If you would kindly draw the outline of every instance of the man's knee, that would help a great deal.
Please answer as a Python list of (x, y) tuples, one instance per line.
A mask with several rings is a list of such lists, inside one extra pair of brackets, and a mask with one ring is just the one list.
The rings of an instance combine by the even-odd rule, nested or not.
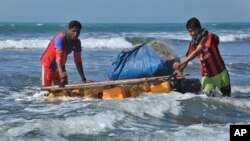
[(203, 93), (210, 97), (212, 96), (213, 98), (214, 95), (212, 91), (212, 90), (216, 88), (214, 86), (210, 84), (206, 84), (203, 88)]
[(231, 86), (229, 85), (230, 86), (223, 87), (220, 89), (222, 94), (224, 95), (222, 96), (226, 96), (230, 97), (231, 95)]
[(203, 90), (203, 93), (209, 97), (214, 97), (214, 96), (211, 90), (210, 91), (206, 90)]

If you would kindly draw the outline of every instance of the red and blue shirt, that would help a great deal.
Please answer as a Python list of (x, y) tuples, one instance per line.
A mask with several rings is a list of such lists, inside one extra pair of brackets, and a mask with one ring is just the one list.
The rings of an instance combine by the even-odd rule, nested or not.
[(40, 61), (43, 66), (48, 67), (49, 67), (54, 70), (57, 69), (56, 61), (61, 60), (63, 66), (65, 66), (65, 65), (67, 61), (67, 55), (74, 51), (74, 60), (76, 64), (82, 63), (81, 62), (81, 41), (78, 39), (77, 39), (73, 41), (69, 41), (64, 33), (58, 33), (53, 37), (44, 53), (43, 54)]

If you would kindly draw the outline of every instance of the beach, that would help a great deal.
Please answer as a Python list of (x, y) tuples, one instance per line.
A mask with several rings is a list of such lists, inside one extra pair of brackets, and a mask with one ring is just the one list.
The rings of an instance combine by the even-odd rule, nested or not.
[[(1, 99), (0, 116), (0, 140), (4, 141), (27, 140), (25, 141), (42, 140), (58, 140), (62, 141), (73, 140), (130, 140), (153, 141), (183, 141), (204, 140), (225, 141), (229, 140), (229, 126), (233, 124), (250, 124), (250, 60), (250, 23), (207, 23), (203, 24), (208, 30), (213, 32), (220, 37), (219, 49), (224, 60), (230, 75), (232, 88), (232, 97), (208, 97), (204, 95), (197, 95), (193, 93), (181, 93), (173, 91), (169, 93), (158, 93), (156, 94), (146, 93), (136, 98), (127, 98), (123, 100), (86, 99), (79, 97), (62, 97), (56, 102), (50, 101), (45, 92), (40, 90), (41, 86), (41, 69), (40, 58), (54, 34), (58, 32), (64, 32), (67, 27), (67, 23), (0, 23), (0, 95)], [(131, 48), (136, 44), (144, 41), (155, 40), (161, 40), (166, 42), (171, 45), (177, 56), (181, 58), (185, 55), (190, 39), (184, 23), (126, 24), (107, 24), (83, 23), (83, 29), (80, 36), (82, 44), (82, 55), (84, 71), (87, 79), (97, 81), (108, 80), (108, 72), (117, 54), (127, 48)], [(77, 83), (81, 80), (75, 67), (72, 54), (69, 54), (66, 66), (70, 83)], [(186, 78), (200, 78), (199, 69), (199, 62), (196, 58), (188, 66), (184, 73), (189, 74)]]

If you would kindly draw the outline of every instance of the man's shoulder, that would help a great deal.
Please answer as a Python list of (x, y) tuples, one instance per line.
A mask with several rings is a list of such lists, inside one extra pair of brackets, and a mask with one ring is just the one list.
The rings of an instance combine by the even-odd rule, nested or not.
[(80, 38), (77, 38), (77, 42), (81, 42)]
[(65, 33), (61, 32), (59, 32), (55, 34), (55, 37), (59, 37), (64, 38), (65, 37)]
[(208, 31), (207, 34), (203, 35), (202, 39), (204, 40), (200, 40), (200, 42), (204, 42), (204, 41), (209, 39), (213, 37), (215, 34), (212, 32)]
[(81, 41), (78, 37), (74, 42), (76, 43), (74, 44), (78, 46), (81, 45)]

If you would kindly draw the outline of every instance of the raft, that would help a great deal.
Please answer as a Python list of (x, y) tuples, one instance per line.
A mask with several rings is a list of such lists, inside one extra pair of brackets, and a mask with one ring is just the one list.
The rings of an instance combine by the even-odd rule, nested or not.
[(136, 97), (141, 95), (146, 92), (153, 93), (151, 94), (160, 93), (168, 93), (171, 91), (177, 91), (182, 93), (191, 92), (197, 92), (201, 89), (201, 85), (199, 79), (187, 79), (182, 76), (169, 75), (169, 76), (152, 77), (142, 78), (131, 79), (117, 80), (113, 80), (96, 82), (84, 83), (68, 84), (63, 87), (59, 87), (58, 85), (49, 86), (45, 86), (40, 89), (43, 91), (48, 91), (47, 97), (51, 97), (70, 96), (75, 96), (94, 99), (122, 99), (130, 97)]

